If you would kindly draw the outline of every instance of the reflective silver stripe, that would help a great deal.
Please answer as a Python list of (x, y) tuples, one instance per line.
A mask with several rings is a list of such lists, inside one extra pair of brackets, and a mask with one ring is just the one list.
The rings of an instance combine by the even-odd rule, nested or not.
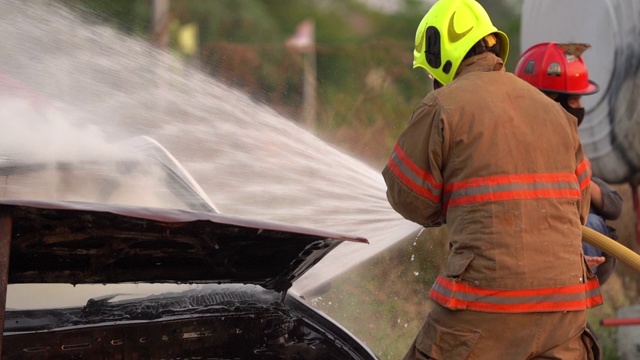
[(585, 170), (580, 173), (581, 174), (577, 174), (577, 178), (579, 183), (581, 183), (587, 179), (588, 177), (589, 179), (589, 175), (587, 170)]
[(439, 197), (441, 196), (442, 188), (441, 186), (435, 188), (432, 184), (422, 177), (414, 172), (411, 168), (404, 163), (398, 154), (394, 151), (391, 155), (392, 160), (399, 170), (408, 178), (415, 184), (424, 188), (431, 192), (434, 196)]
[(544, 190), (579, 190), (579, 184), (575, 182), (538, 182), (528, 183), (514, 182), (514, 183), (491, 185), (488, 184), (470, 187), (445, 193), (445, 200), (461, 198), (471, 196), (495, 193), (499, 193), (513, 191)]

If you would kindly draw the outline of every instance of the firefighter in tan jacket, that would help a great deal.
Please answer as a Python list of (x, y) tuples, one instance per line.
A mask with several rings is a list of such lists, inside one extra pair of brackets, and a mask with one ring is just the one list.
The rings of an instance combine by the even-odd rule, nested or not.
[(603, 303), (598, 283), (585, 262), (581, 244), (581, 230), (589, 210), (589, 174), (578, 135), (576, 119), (563, 110), (561, 106), (524, 81), (505, 71), (504, 62), (508, 53), (508, 37), (494, 27), (486, 11), (474, 0), (438, 0), (424, 17), (417, 30), (413, 66), (425, 68), (434, 81), (434, 88), (415, 109), (407, 129), (401, 134), (383, 172), (390, 204), (402, 216), (426, 227), (446, 224), (449, 232), (451, 251), (443, 273), (437, 279), (429, 292), (434, 305), (405, 359), (463, 360), (468, 359), (599, 359), (598, 345), (586, 328), (586, 309)]

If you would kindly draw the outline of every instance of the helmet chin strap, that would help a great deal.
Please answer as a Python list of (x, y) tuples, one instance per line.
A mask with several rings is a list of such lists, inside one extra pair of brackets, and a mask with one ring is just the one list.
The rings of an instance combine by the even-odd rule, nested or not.
[(428, 77), (431, 79), (433, 87), (433, 90), (436, 90), (444, 86), (444, 85), (433, 76), (430, 74), (428, 74)]
[(433, 89), (436, 90), (444, 86), (443, 85), (443, 84), (438, 81), (437, 79), (433, 78)]

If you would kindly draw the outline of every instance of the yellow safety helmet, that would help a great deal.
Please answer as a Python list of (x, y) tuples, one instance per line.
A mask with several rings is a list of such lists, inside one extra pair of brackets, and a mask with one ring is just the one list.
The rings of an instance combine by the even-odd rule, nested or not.
[[(432, 76), (441, 83), (445, 85), (452, 81), (460, 64), (470, 49), (480, 40), (494, 33), (500, 38), (499, 57), (506, 62), (509, 48), (509, 41), (507, 35), (495, 27), (485, 9), (475, 0), (438, 0), (429, 10), (420, 23), (416, 32), (413, 68), (422, 67)], [(491, 37), (490, 41), (495, 42), (495, 38)]]

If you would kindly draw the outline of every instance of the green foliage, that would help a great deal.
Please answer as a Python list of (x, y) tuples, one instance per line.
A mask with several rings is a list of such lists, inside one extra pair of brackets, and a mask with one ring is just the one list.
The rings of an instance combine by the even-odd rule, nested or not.
[(212, 1), (190, 0), (171, 0), (171, 15), (173, 19), (183, 23), (197, 22), (199, 29), (200, 43), (204, 45), (215, 42), (253, 43), (260, 44), (268, 43), (282, 39), (284, 35), (277, 22), (270, 16), (267, 8), (259, 0), (220, 0)]
[(83, 13), (91, 15), (90, 21), (98, 21), (96, 20), (107, 22), (127, 33), (140, 35), (149, 33), (151, 28), (151, 9), (147, 2), (139, 0), (112, 0), (108, 1), (98, 0), (59, 0), (68, 7), (79, 10)]

